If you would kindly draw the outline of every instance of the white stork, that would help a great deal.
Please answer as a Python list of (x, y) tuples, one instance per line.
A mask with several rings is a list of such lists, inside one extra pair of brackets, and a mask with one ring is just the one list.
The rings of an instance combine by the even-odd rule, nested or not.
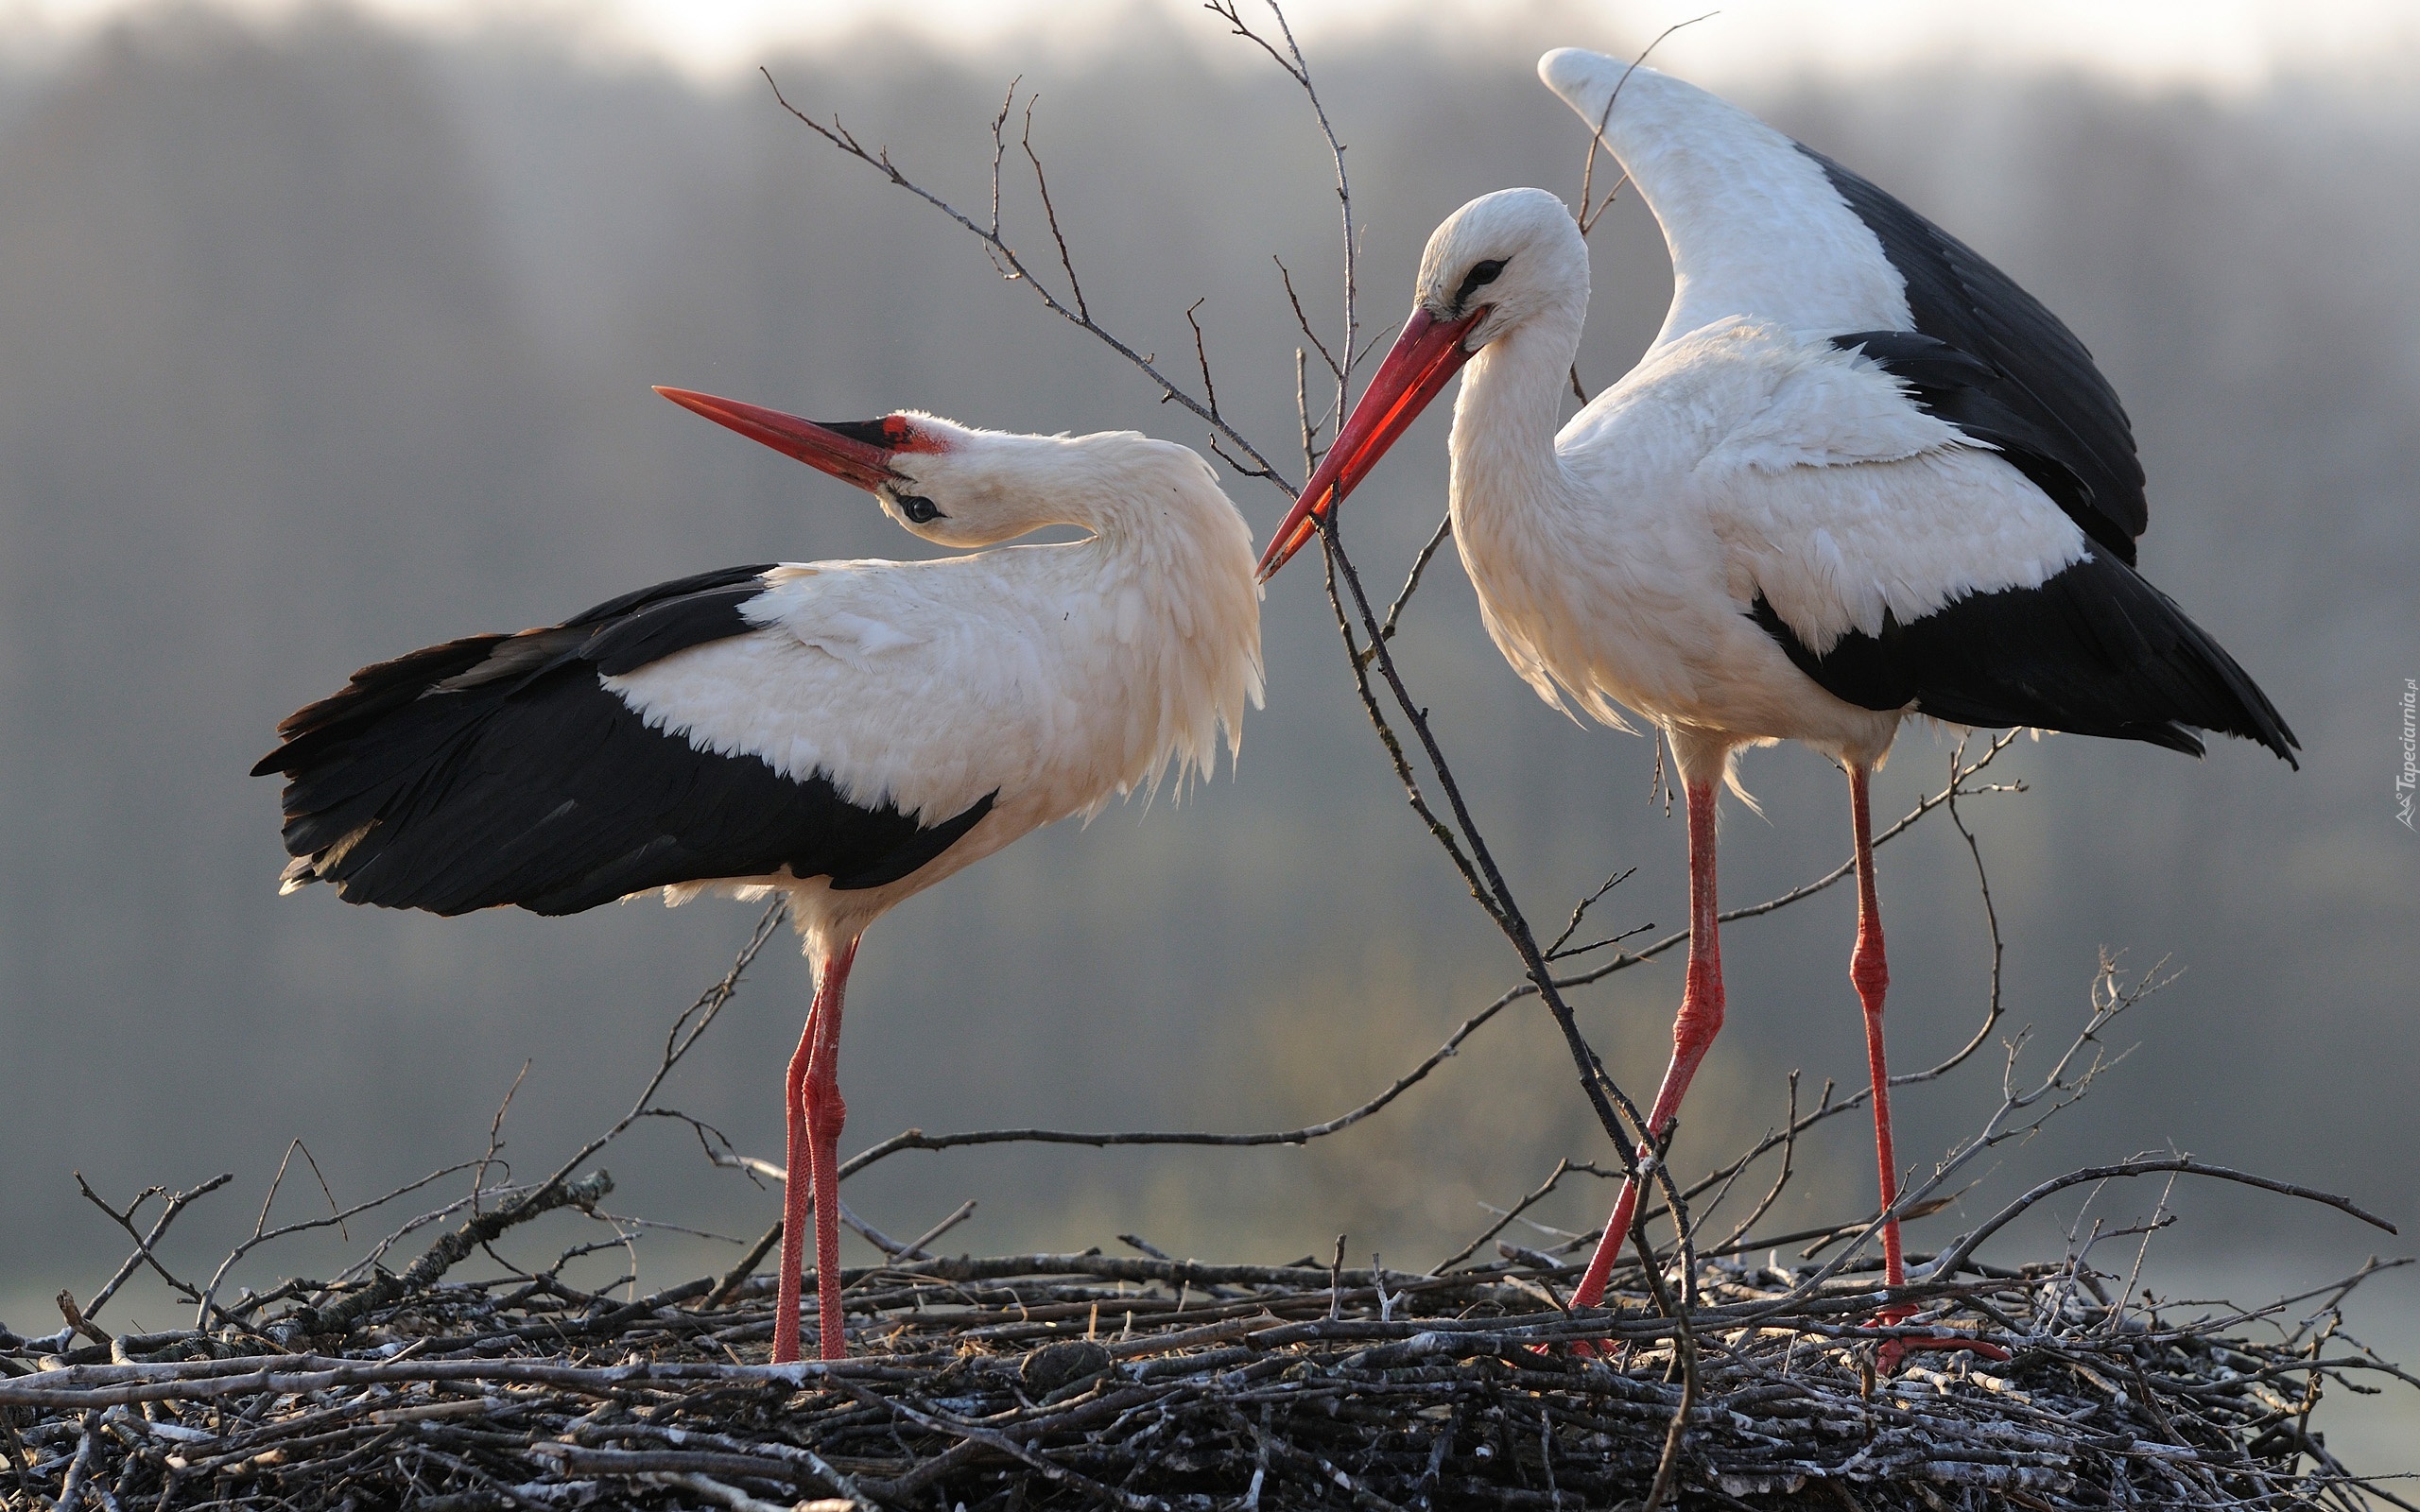
[(830, 426), (706, 395), (663, 388), (665, 397), (872, 492), (908, 531), (945, 547), (987, 547), (1049, 525), (1078, 525), (1088, 538), (919, 561), (873, 559), (732, 567), (627, 593), (554, 627), (456, 640), (358, 671), (345, 689), (284, 721), (284, 744), (253, 769), (285, 774), (285, 890), (327, 880), (346, 901), (452, 915), (506, 904), (561, 916), (659, 888), (675, 903), (706, 890), (786, 895), (817, 975), (816, 997), (786, 1078), (787, 1180), (774, 1360), (798, 1358), (803, 1230), (812, 1190), (822, 1357), (845, 1354), (838, 1284), (837, 1144), (846, 1112), (836, 1081), (843, 991), (861, 932), (890, 907), (1040, 827), (1175, 775), (1208, 774), (1223, 739), (1233, 756), (1246, 702), (1261, 698), (1258, 597), (1249, 527), (1195, 452), (1129, 431), (1047, 438), (975, 430), (920, 412)]
[[(1897, 1194), (1881, 1025), (1887, 972), (1872, 870), (1868, 783), (1909, 715), (1976, 727), (2031, 727), (2151, 742), (2199, 755), (2198, 729), (2245, 736), (2292, 763), (2296, 739), (2249, 676), (2134, 567), (2147, 508), (2127, 415), (2083, 347), (2058, 318), (1979, 255), (1859, 176), (1689, 83), (1590, 52), (1564, 48), (1541, 60), (1541, 77), (1600, 133), (1662, 226), (1675, 267), (1675, 294), (1664, 326), (1638, 365), (1558, 430), (1559, 401), (1580, 342), (1590, 290), (1587, 247), (1561, 201), (1534, 188), (1492, 193), (1461, 208), (1427, 241), (1409, 321), (1262, 560), (1273, 573), (1465, 363), (1450, 439), (1452, 529), (1492, 639), (1541, 697), (1622, 730), (1627, 708), (1662, 729), (1686, 791), (1692, 941), (1672, 1057), (1650, 1113), (1643, 1160), (1659, 1160), (1687, 1085), (1723, 1020), (1715, 882), (1715, 794), (1743, 747), (1797, 739), (1842, 765), (1849, 782), (1860, 908), (1850, 973), (1864, 1012), (1883, 1210)], [(1639, 1194), (1627, 1183), (1574, 1299), (1593, 1306), (1626, 1237)], [(1887, 1281), (1905, 1280), (1896, 1221), (1883, 1229)]]

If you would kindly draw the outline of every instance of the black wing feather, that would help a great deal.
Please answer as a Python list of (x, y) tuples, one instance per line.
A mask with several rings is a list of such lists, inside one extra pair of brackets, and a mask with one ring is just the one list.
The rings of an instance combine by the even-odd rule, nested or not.
[(1888, 613), (1878, 637), (1853, 630), (1820, 654), (1806, 645), (1760, 594), (1751, 614), (1806, 676), (1845, 702), (1878, 711), (1908, 708), (1949, 722), (1984, 728), (2029, 727), (2144, 741), (2198, 755), (2204, 749), (2193, 730), (2215, 730), (2256, 741), (2294, 765), (2298, 743), (2270, 700), (2217, 642), (2129, 566), (2089, 544), (2084, 557), (2038, 586), (1968, 594), (1922, 618), (1903, 623)]
[(286, 742), (254, 767), (254, 774), (284, 773), (288, 876), (331, 881), (347, 901), (451, 914), (510, 903), (544, 914), (569, 914), (659, 885), (777, 873), (829, 877), (837, 889), (875, 887), (906, 877), (944, 852), (989, 813), (996, 793), (930, 826), (888, 802), (870, 808), (848, 802), (825, 774), (796, 781), (757, 757), (709, 752), (648, 724), (600, 681), (707, 642), (755, 632), (740, 607), (766, 590), (766, 565), (706, 573), (620, 596), (554, 627), (453, 641), (361, 670), (342, 692), (302, 710), (280, 726)]
[[(1802, 145), (1802, 148), (1823, 167), (1836, 191), (1878, 239), (1885, 255), (1903, 278), (1917, 332), (1977, 360), (1980, 371), (1965, 374), (1950, 390), (1976, 419), (1999, 436), (1969, 432), (2010, 450), (2010, 459), (2050, 494), (2087, 535), (2130, 567), (2148, 520), (2145, 482), (2125, 408), (2084, 346), (2054, 314), (1983, 257), (1862, 177)], [(1876, 332), (1835, 338), (1842, 345), (1865, 344), (1868, 353), (1890, 368), (1893, 359), (1875, 346)], [(1935, 412), (1966, 429), (1958, 413)]]

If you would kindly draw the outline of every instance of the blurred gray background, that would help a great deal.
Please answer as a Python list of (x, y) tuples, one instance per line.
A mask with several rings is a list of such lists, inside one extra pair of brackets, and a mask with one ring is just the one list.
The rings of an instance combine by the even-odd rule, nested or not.
[[(204, 1273), (251, 1219), (286, 1141), (300, 1136), (344, 1201), (480, 1150), (495, 1103), (529, 1060), (506, 1132), (519, 1171), (543, 1171), (629, 1105), (673, 1012), (723, 969), (755, 915), (731, 902), (441, 920), (276, 895), (276, 790), (243, 775), (282, 716), (365, 662), (451, 635), (548, 622), (625, 588), (735, 561), (922, 552), (862, 496), (663, 404), (647, 386), (682, 384), (836, 420), (916, 405), (1005, 429), (1139, 428), (1201, 445), (1201, 428), (990, 267), (963, 233), (805, 133), (752, 77), (718, 85), (516, 34), (406, 35), (332, 9), (273, 25), (155, 12), (0, 74), (0, 1317), (23, 1332), (54, 1328), (53, 1291), (91, 1292), (125, 1247), (70, 1175), (115, 1197), (233, 1170), (237, 1181), (179, 1224), (166, 1258)], [(2007, 944), (2008, 1022), (2059, 1041), (2080, 1022), (2100, 951), (2184, 972), (2119, 1032), (2135, 1053), (2092, 1097), (1910, 1241), (1928, 1249), (2043, 1175), (2169, 1143), (2420, 1220), (2413, 932), (2420, 844), (2393, 816), (2420, 544), (2420, 140), (2411, 94), (2289, 77), (2249, 94), (2137, 88), (1976, 65), (1764, 84), (1746, 103), (1929, 213), (2046, 298), (2092, 346), (2135, 414), (2154, 503), (2143, 565), (2263, 681), (2305, 741), (2300, 774), (2237, 742), (2205, 759), (2065, 737), (2020, 743), (2001, 764), (2032, 791), (1974, 803)], [(1401, 798), (1353, 696), (1313, 569), (1278, 579), (1267, 606), (1270, 695), (1235, 776), (1039, 835), (897, 911), (870, 936), (853, 984), (844, 1070), (853, 1149), (905, 1126), (1278, 1127), (1334, 1115), (1379, 1089), (1518, 972)], [(987, 123), (1012, 75), (1042, 93), (1035, 130), (1094, 309), (1182, 370), (1197, 299), (1227, 407), (1281, 453), (1291, 440), (1292, 335), (1271, 253), (1329, 309), (1338, 267), (1324, 156), (1300, 97), (1216, 28), (1140, 16), (1081, 52), (1002, 45), (974, 62), (905, 39), (774, 60), (782, 87), (971, 208), (986, 198)], [(1603, 1153), (1549, 1022), (1525, 1004), (1384, 1116), (1308, 1149), (1191, 1152), (1012, 1148), (895, 1158), (851, 1187), (858, 1211), (903, 1235), (978, 1196), (952, 1246), (1078, 1248), (1138, 1230), (1174, 1253), (1283, 1261), (1334, 1243), (1425, 1268), (1564, 1156)], [(1449, 552), (1397, 643), (1521, 899), (1548, 928), (1610, 870), (1638, 868), (1597, 915), (1616, 928), (1684, 918), (1683, 826), (1651, 798), (1650, 742), (1572, 725), (1534, 700), (1489, 647)], [(1426, 232), (1467, 198), (1513, 183), (1577, 192), (1583, 130), (1530, 74), (1542, 44), (1640, 45), (1618, 28), (1423, 48), (1373, 39), (1314, 55), (1356, 172), (1371, 319), (1398, 318)], [(1785, 1076), (1861, 1078), (1847, 888), (1728, 934), (1731, 1024), (1697, 1085), (1677, 1160), (1725, 1156), (1780, 1118)], [(1980, 1017), (1988, 950), (1966, 849), (1938, 818), (1882, 852), (1896, 1065), (1957, 1045)], [(2162, 1297), (2317, 1287), (2393, 1241), (2324, 1211), (2195, 1185), (2145, 1269)], [(808, 996), (788, 944), (774, 948), (666, 1096), (759, 1155), (779, 1155), (778, 1075)], [(1764, 819), (1725, 800), (1724, 901), (1750, 902), (1837, 864), (1847, 845), (1843, 783), (1803, 750), (1748, 757)], [(666, 1123), (614, 1148), (615, 1211), (752, 1236), (777, 1203)], [(1598, 293), (1582, 373), (1593, 390), (1619, 375), (1661, 319), (1669, 270), (1651, 221), (1625, 202), (1595, 235)], [(1391, 589), (1443, 510), (1443, 418), (1417, 429), (1347, 517), (1364, 571)], [(1634, 1094), (1651, 1092), (1680, 978), (1678, 955), (1579, 995), (1584, 1023)], [(1777, 1228), (1845, 1217), (1872, 1199), (1866, 1125), (1841, 1119), (1811, 1144)], [(1997, 1100), (1996, 1049), (1961, 1076), (1898, 1098), (1903, 1155), (1941, 1150)], [(1996, 1241), (2000, 1259), (2057, 1254), (2066, 1224), (2137, 1222), (2161, 1194), (2137, 1182)], [(2420, 1465), (2410, 1396), (2354, 1404), (2339, 1427), (2363, 1463)], [(2401, 1271), (2354, 1307), (2354, 1332), (2420, 1354), (2420, 1289)], [(1911, 729), (1880, 783), (1878, 809), (1899, 814), (1944, 775), (1949, 740)], [(637, 1246), (652, 1283), (729, 1263), (730, 1245), (653, 1229)], [(266, 1253), (238, 1280), (324, 1273), (368, 1246), (353, 1235)], [(1539, 1209), (1544, 1223), (1589, 1228), (1611, 1194), (1591, 1186)], [(1037, 208), (1012, 180), (1010, 229), (1029, 254), (1047, 245)], [(569, 1217), (518, 1245), (525, 1263), (593, 1235)], [(112, 1322), (171, 1324), (163, 1294), (131, 1290)], [(1230, 489), (1262, 534), (1283, 501), (1239, 478)]]

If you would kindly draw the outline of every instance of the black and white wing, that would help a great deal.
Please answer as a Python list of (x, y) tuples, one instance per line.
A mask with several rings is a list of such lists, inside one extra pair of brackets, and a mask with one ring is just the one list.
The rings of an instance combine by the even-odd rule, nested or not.
[(648, 719), (617, 691), (615, 680), (702, 646), (787, 633), (752, 621), (747, 607), (769, 592), (770, 564), (700, 574), (618, 597), (552, 627), (458, 639), (361, 670), (341, 692), (300, 711), (279, 726), (285, 742), (252, 771), (284, 774), (287, 887), (326, 880), (348, 901), (451, 915), (510, 903), (549, 916), (572, 913), (652, 888), (697, 881), (770, 876), (828, 877), (838, 889), (878, 887), (909, 875), (944, 852), (991, 811), (992, 794), (943, 816), (903, 812), (894, 802), (846, 796), (828, 772), (786, 773), (755, 752), (713, 749)]
[[(1797, 525), (1763, 538), (1793, 560), (1765, 562), (1751, 612), (1807, 676), (1837, 697), (1874, 710), (1909, 708), (1960, 724), (2048, 728), (2144, 740), (2199, 752), (2196, 728), (2253, 738), (2290, 762), (2297, 744), (2272, 703), (2225, 651), (2133, 568), (2148, 508), (2129, 418), (2083, 343), (2054, 314), (1982, 256), (1863, 178), (1694, 85), (1599, 54), (1563, 48), (1540, 60), (1541, 77), (1601, 132), (1663, 226), (1675, 264), (1676, 294), (1656, 349), (1696, 342), (1726, 322), (1754, 322), (1895, 379), (1899, 402), (1975, 461), (1938, 468), (1937, 487), (1906, 489), (1892, 518), (1843, 522), (1819, 517), (1841, 498), (1892, 492), (1779, 483), (1743, 507), (1776, 510)], [(1807, 468), (1867, 463), (1904, 472), (1913, 454), (1875, 449), (1876, 433), (1899, 429), (1866, 401), (1838, 407), (1853, 429), (1834, 437), (1810, 423), (1793, 437)], [(2056, 507), (2076, 532), (2063, 547), (2045, 537), (2039, 498)], [(1838, 396), (1858, 386), (1812, 363)], [(1863, 552), (1841, 544), (1861, 527), (1870, 538)]]

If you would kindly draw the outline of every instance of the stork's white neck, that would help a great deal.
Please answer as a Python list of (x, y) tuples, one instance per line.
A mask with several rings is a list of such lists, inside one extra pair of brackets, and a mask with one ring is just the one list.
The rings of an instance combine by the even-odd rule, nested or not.
[(1563, 395), (1581, 340), (1587, 291), (1584, 284), (1483, 348), (1464, 370), (1451, 431), (1452, 509), (1468, 549), (1466, 521), (1482, 524), (1508, 512), (1530, 511), (1569, 499), (1572, 489), (1555, 445)]

